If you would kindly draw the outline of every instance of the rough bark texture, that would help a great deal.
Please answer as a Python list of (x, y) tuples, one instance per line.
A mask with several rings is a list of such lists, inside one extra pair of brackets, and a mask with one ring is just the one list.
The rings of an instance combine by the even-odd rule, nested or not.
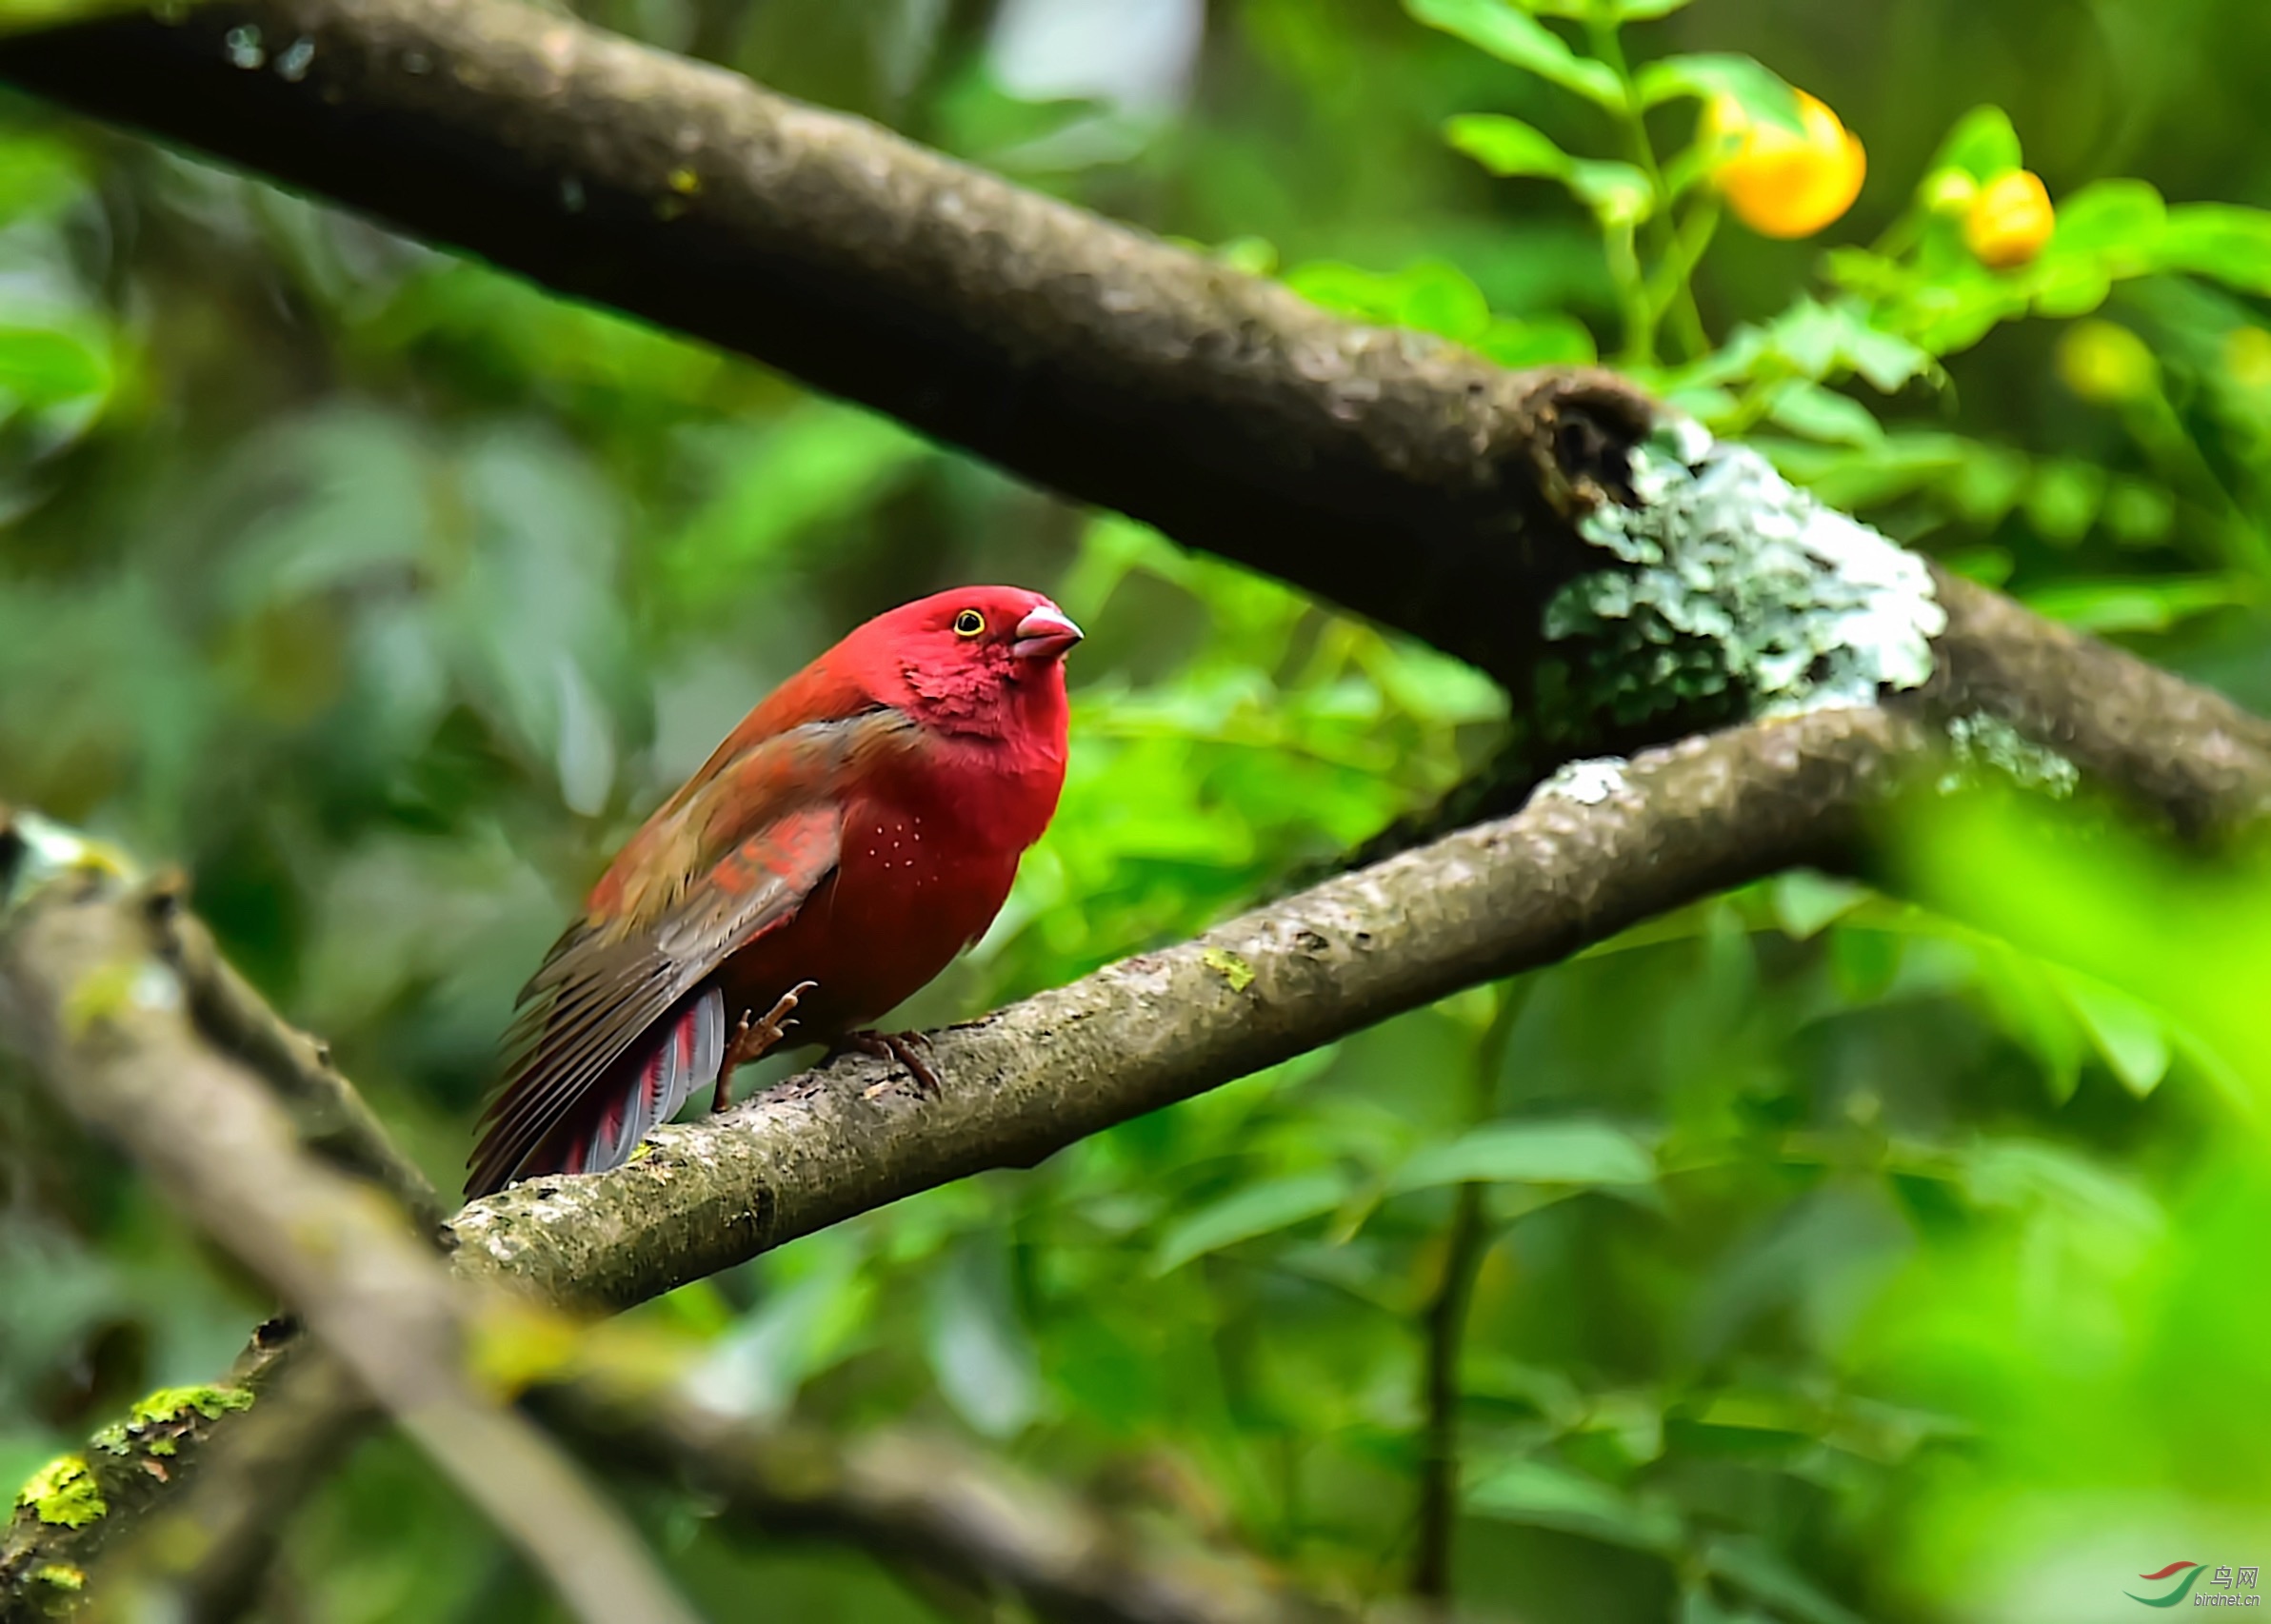
[(1616, 792), (1591, 804), (1547, 789), (1515, 817), (1477, 826), (1251, 913), (1181, 946), (1139, 956), (937, 1037), (933, 1062), (946, 1086), (927, 1099), (882, 1062), (844, 1061), (700, 1124), (661, 1129), (634, 1161), (606, 1176), (534, 1179), (471, 1204), (453, 1220), (461, 1273), (508, 1279), (553, 1302), (618, 1310), (863, 1211), (987, 1168), (1031, 1164), (1086, 1136), (1289, 1058), (1466, 986), (1548, 962), (1669, 907), (1796, 863), (1835, 860), (1919, 730), (1883, 710), (1826, 711), (1687, 742), (1635, 760)]
[[(1172, 1102), (1467, 985), (1564, 957), (1637, 921), (1793, 863), (1838, 861), (1905, 762), (1929, 745), (1926, 728), (1881, 710), (1822, 712), (1688, 742), (1632, 762), (1615, 789), (1592, 800), (1548, 787), (1524, 811), (1330, 881), (1176, 948), (1138, 957), (936, 1039), (943, 1094), (921, 1100), (886, 1066), (847, 1060), (699, 1126), (665, 1130), (652, 1151), (607, 1176), (536, 1180), (469, 1206), (454, 1222), (459, 1275), (506, 1283), (556, 1304), (600, 1310), (626, 1306), (865, 1210), (985, 1168), (1030, 1163), (1091, 1132)], [(20, 1510), (0, 1549), (0, 1619), (37, 1616), (48, 1568), (77, 1572), (108, 1537), (175, 1499), (136, 1478), (131, 1500), (87, 1529), (58, 1528)], [(110, 949), (29, 937), (20, 919), (0, 939), (0, 989), (57, 1040), (90, 966), (110, 961)], [(153, 1153), (152, 1165), (169, 1183), (215, 1154), (202, 1128), (162, 1111), (139, 1120), (98, 1082), (85, 1110), (135, 1144), (149, 1132), (178, 1140), (186, 1173)], [(151, 1089), (182, 1087), (171, 1038), (118, 1049), (112, 1023), (67, 1040), (96, 1046), (86, 1064), (137, 1065)], [(166, 1482), (191, 1475), (204, 1455), (249, 1431), (259, 1407), (184, 1428)], [(229, 1547), (192, 1580), (228, 1594), (259, 1547)], [(258, 1350), (238, 1378), (249, 1387), (279, 1380), (307, 1355)], [(217, 1545), (249, 1536), (224, 1515), (179, 1514)], [(333, 1286), (294, 1277), (287, 1291), (304, 1310)], [(265, 1190), (240, 1154), (210, 1162)], [(352, 1427), (355, 1403), (332, 1409), (335, 1425)], [(111, 901), (98, 920), (126, 930)]]
[[(738, 77), (508, 0), (210, 0), (164, 18), (127, 14), (0, 41), (0, 78), (97, 115), (187, 143), (575, 294), (670, 326), (881, 409), (1071, 497), (1115, 508), (1414, 634), (1526, 690), (1547, 595), (1577, 570), (1600, 564), (1571, 522), (1622, 485), (1626, 452), (1657, 409), (1632, 386), (1601, 372), (1506, 373), (1433, 339), (1340, 322), (1284, 289), (927, 151), (867, 122), (798, 105)], [(2251, 819), (2271, 804), (2271, 726), (2102, 644), (2060, 631), (1982, 588), (1942, 579), (1951, 615), (1940, 697), (2010, 721), (2189, 833)], [(1673, 737), (1683, 723), (1670, 716), (1643, 738)]]
[(1437, 340), (1343, 323), (1287, 291), (918, 148), (865, 121), (799, 105), (723, 70), (643, 48), (569, 18), (500, 0), (209, 0), (170, 22), (129, 16), (0, 42), (0, 76), (94, 114), (192, 145), (584, 297), (606, 303), (774, 365), (825, 390), (871, 405), (1064, 493), (1145, 518), (1185, 541), (1242, 559), (1519, 680), (1536, 618), (1506, 612), (1582, 551), (1552, 508), (1647, 421), (1648, 402), (1606, 373), (1509, 375)]
[(2088, 778), (2190, 838), (2259, 827), (2271, 813), (2271, 724), (2216, 695), (2098, 641), (2044, 621), (2000, 594), (1935, 569), (1936, 586), (1950, 622), (1935, 649), (1942, 665), (1930, 697), (1943, 716), (1980, 710), (2006, 722), (2029, 738), (2068, 757)]

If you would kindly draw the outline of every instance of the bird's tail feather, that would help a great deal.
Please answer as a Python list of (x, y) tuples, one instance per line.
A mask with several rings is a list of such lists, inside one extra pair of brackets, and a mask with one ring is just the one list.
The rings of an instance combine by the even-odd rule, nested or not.
[(715, 1084), (726, 1052), (724, 998), (720, 990), (712, 986), (680, 1008), (674, 1017), (657, 1025), (651, 1046), (641, 1060), (622, 1071), (623, 1084), (612, 1087), (588, 1131), (565, 1141), (554, 1166), (541, 1166), (542, 1151), (519, 1171), (521, 1178), (546, 1172), (580, 1173), (604, 1171), (623, 1164), (652, 1128), (670, 1119), (696, 1091)]

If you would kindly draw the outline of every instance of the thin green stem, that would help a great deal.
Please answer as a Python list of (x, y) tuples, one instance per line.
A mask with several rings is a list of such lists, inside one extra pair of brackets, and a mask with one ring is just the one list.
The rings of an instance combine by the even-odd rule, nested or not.
[[(1461, 1362), (1469, 1313), (1481, 1266), (1490, 1248), (1493, 1228), (1484, 1183), (1468, 1182), (1457, 1188), (1439, 1284), (1424, 1315), (1425, 1354), (1423, 1392), (1424, 1418), (1412, 1590), (1415, 1596), (1439, 1605), (1450, 1599), (1460, 1484), (1459, 1421), (1463, 1399)], [(1476, 1043), (1469, 1079), (1468, 1124), (1479, 1125), (1495, 1115), (1497, 1084), (1510, 1035), (1528, 998), (1529, 980), (1501, 983), (1490, 1023)]]
[[(1666, 310), (1684, 292), (1686, 307), (1693, 312), (1692, 275), (1715, 234), (1722, 217), (1721, 200), (1715, 191), (1706, 191), (1692, 204), (1674, 230), (1669, 249), (1651, 279), (1651, 303), (1659, 312)], [(1707, 351), (1706, 340), (1695, 353)], [(1703, 339), (1698, 313), (1697, 338)]]
[(2157, 386), (2129, 404), (2123, 414), (2130, 432), (2172, 486), (2181, 490), (2188, 485), (2219, 519), (2221, 564), (2261, 579), (2271, 574), (2271, 546), (2201, 447), (2168, 396)]
[[(1616, 22), (1604, 7), (1596, 7), (1586, 25), (1594, 55), (1615, 74), (1624, 92), (1615, 115), (1631, 160), (1650, 183), (1652, 208), (1645, 224), (1650, 249), (1661, 267), (1674, 252), (1675, 239), (1669, 213), (1673, 197), (1651, 139)], [(1639, 331), (1628, 332), (1625, 347), (1628, 359), (1641, 366), (1654, 363), (1658, 323), (1667, 311), (1683, 359), (1692, 360), (1707, 352), (1710, 346), (1693, 295), (1691, 264), (1679, 276), (1663, 303), (1643, 296), (1644, 303), (1625, 302), (1628, 321), (1638, 311)], [(1619, 274), (1612, 255), (1611, 275)]]
[(1635, 243), (1635, 228), (1630, 222), (1604, 223), (1604, 245), (1611, 280), (1616, 288), (1626, 338), (1619, 358), (1625, 366), (1636, 367), (1651, 366), (1656, 364), (1655, 336), (1656, 325)]

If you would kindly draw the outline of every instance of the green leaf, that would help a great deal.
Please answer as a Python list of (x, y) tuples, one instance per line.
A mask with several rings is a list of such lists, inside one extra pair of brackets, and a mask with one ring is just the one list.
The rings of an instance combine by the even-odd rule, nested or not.
[(1768, 415), (1776, 425), (1814, 441), (1863, 446), (1879, 444), (1885, 438), (1883, 428), (1870, 411), (1859, 402), (1809, 381), (1798, 379), (1776, 390)]
[(843, 1358), (863, 1328), (874, 1321), (874, 1279), (862, 1269), (864, 1247), (858, 1238), (840, 1232), (817, 1246), (807, 1243), (795, 1255), (774, 1254), (766, 1297), (730, 1332), (717, 1342), (688, 1379), (697, 1396), (724, 1410), (749, 1415), (772, 1415), (788, 1405), (806, 1380)]
[(0, 224), (30, 216), (50, 216), (86, 189), (87, 180), (77, 150), (60, 141), (20, 134), (0, 138)]
[(1523, 121), (1498, 115), (1467, 114), (1448, 120), (1444, 129), (1447, 143), (1501, 176), (1532, 176), (1559, 179), (1601, 218), (1611, 223), (1634, 223), (1648, 217), (1656, 202), (1654, 186), (1640, 168), (1621, 162), (1572, 158), (1540, 131)]
[(2164, 487), (2140, 481), (2117, 478), (2108, 491), (2101, 520), (2116, 541), (2131, 545), (2151, 545), (2165, 540), (2173, 530), (2175, 517), (2173, 497)]
[(2246, 582), (2223, 575), (2119, 580), (2091, 580), (2055, 584), (2022, 595), (2022, 601), (2039, 614), (2091, 633), (2160, 633), (2199, 614), (2250, 603), (2254, 596)]
[(1168, 1232), (1157, 1245), (1151, 1265), (1153, 1275), (1165, 1275), (1201, 1256), (1316, 1218), (1338, 1207), (1353, 1190), (1349, 1177), (1337, 1171), (1323, 1170), (1253, 1184), (1188, 1217)]
[(1286, 272), (1285, 284), (1312, 302), (1361, 320), (1430, 331), (1466, 344), (1482, 336), (1492, 320), (1485, 298), (1473, 281), (1455, 266), (1442, 260), (1421, 260), (1396, 272), (1380, 272), (1339, 262), (1308, 262)]
[(1749, 1593), (1753, 1598), (1803, 1624), (1863, 1624), (1859, 1616), (1826, 1594), (1767, 1545), (1755, 1539), (1727, 1536), (1712, 1540), (1703, 1553), (1704, 1563), (1713, 1574)]
[(2035, 1057), (2042, 1068), (2046, 1089), (2054, 1102), (2064, 1103), (2077, 1090), (2085, 1040), (2081, 1024), (2040, 961), (2000, 943), (1985, 943), (1979, 948), (1977, 987), (2002, 1026)]
[(2160, 268), (2205, 275), (2247, 293), (2271, 294), (2271, 211), (2212, 203), (2171, 207), (2155, 258)]
[(1529, 1459), (1477, 1470), (1462, 1495), (1468, 1513), (1497, 1520), (1559, 1531), (1629, 1548), (1667, 1554), (1678, 1548), (1683, 1535), (1680, 1517), (1668, 1504), (1633, 1498), (1594, 1478), (1545, 1461)]
[(1571, 170), (1572, 159), (1544, 133), (1521, 120), (1494, 114), (1467, 114), (1452, 117), (1444, 127), (1444, 139), (1454, 149), (1473, 158), (1493, 173), (1503, 176), (1541, 176), (1564, 179)]
[(1871, 893), (1864, 887), (1808, 869), (1795, 869), (1777, 878), (1769, 887), (1769, 898), (1776, 921), (1785, 935), (1795, 941), (1807, 941), (1828, 925), (1870, 899)]
[(1589, 21), (1605, 8), (1611, 20), (1619, 23), (1658, 18), (1684, 9), (1692, 0), (1517, 0), (1523, 9), (1535, 15), (1559, 17), (1576, 21)]
[(2165, 231), (2169, 213), (2159, 190), (2146, 182), (2133, 179), (2111, 179), (2090, 183), (2059, 203), (2053, 238), (2045, 251), (2046, 260), (2061, 255), (2084, 255), (2120, 264), (2123, 275), (2146, 269)]
[(1570, 190), (1606, 224), (1634, 224), (1648, 218), (1655, 208), (1654, 188), (1644, 173), (1635, 166), (1616, 161), (1573, 159), (1567, 180)]
[(2024, 1139), (1983, 1138), (1960, 1152), (1962, 1186), (1967, 1197), (1980, 1206), (2011, 1209), (2046, 1206), (2134, 1235), (2152, 1235), (2166, 1228), (2167, 1214), (2150, 1193), (2108, 1165), (2098, 1162), (2064, 1145)]
[(1614, 110), (1624, 106), (1624, 90), (1616, 73), (1604, 63), (1578, 54), (1569, 45), (1536, 19), (1503, 0), (1405, 0), (1406, 9), (1416, 20), (1460, 38), (1484, 51)]
[(1650, 63), (1637, 75), (1636, 91), (1643, 109), (1683, 98), (1709, 100), (1723, 96), (1735, 100), (1753, 120), (1802, 133), (1803, 127), (1793, 87), (1750, 56), (1729, 53), (1673, 55)]
[(685, 602), (712, 599), (719, 574), (774, 568), (794, 540), (825, 530), (891, 488), (936, 451), (889, 418), (817, 399), (772, 420), (755, 434), (737, 438), (729, 455), (721, 458), (714, 493), (663, 546), (661, 572)]
[(1817, 382), (1834, 380), (1847, 370), (1858, 374), (1881, 392), (1892, 393), (1916, 378), (1939, 378), (1940, 369), (1931, 353), (1907, 338), (1874, 327), (1868, 309), (1859, 301), (1845, 297), (1826, 305), (1803, 297), (1765, 326), (1740, 327), (1717, 355), (1688, 369), (1680, 381), (1683, 386), (1730, 383), (1748, 378), (1792, 374)]
[(100, 333), (75, 322), (69, 326), (0, 327), (0, 390), (36, 406), (107, 396), (113, 379), (109, 347)]
[(1555, 314), (1534, 319), (1496, 317), (1473, 343), (1478, 352), (1506, 367), (1515, 368), (1558, 365), (1591, 365), (1598, 359), (1598, 349), (1590, 332), (1574, 317)]
[(997, 1438), (1014, 1436), (1038, 1415), (1041, 1401), (1037, 1357), (1016, 1305), (1005, 1246), (998, 1236), (976, 1236), (957, 1246), (945, 1266), (933, 1270), (926, 1349), (940, 1388), (958, 1414), (980, 1433)]
[(1999, 106), (1983, 105), (1970, 110), (1958, 120), (1926, 168), (1927, 173), (1948, 168), (1962, 169), (1982, 182), (2022, 167), (2022, 155), (2019, 139), (2007, 114)]
[(2075, 459), (2063, 459), (2039, 465), (2022, 499), (2028, 521), (2042, 538), (2056, 545), (2071, 544), (2084, 534), (2095, 521), (2105, 493), (2107, 476), (2102, 467)]
[(2166, 1023), (2156, 1012), (2124, 992), (2078, 972), (2052, 967), (2053, 979), (2100, 1055), (2124, 1087), (2140, 1099), (2151, 1093), (2165, 1076), (2173, 1054)]
[(1476, 1128), (1457, 1139), (1420, 1150), (1400, 1167), (1390, 1180), (1392, 1189), (1405, 1191), (1465, 1182), (1508, 1182), (1544, 1184), (1645, 1184), (1655, 1178), (1655, 1164), (1648, 1148), (1628, 1134), (1601, 1122), (1576, 1120), (1557, 1122), (1495, 1122)]

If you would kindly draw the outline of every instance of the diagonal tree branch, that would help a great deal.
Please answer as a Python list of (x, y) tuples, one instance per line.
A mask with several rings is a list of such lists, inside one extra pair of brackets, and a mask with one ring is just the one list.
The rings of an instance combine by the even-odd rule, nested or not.
[[(1577, 527), (1602, 499), (1624, 494), (1629, 451), (1659, 418), (1652, 401), (1606, 372), (1505, 373), (1434, 339), (1340, 322), (1284, 289), (924, 149), (866, 122), (796, 104), (738, 77), (509, 0), (206, 0), (185, 11), (116, 15), (0, 40), (0, 80), (207, 151), (488, 259), (560, 291), (606, 303), (783, 368), (819, 388), (870, 405), (1069, 496), (1118, 509), (1418, 636), (1528, 691), (1551, 594), (1601, 559)], [(1982, 709), (2057, 749), (2186, 833), (2211, 830), (2271, 807), (2271, 726), (2102, 644), (2066, 634), (1973, 584), (1943, 579), (1935, 694), (1947, 714)], [(1665, 712), (1642, 730), (1574, 735), (1521, 765), (1681, 735), (1696, 718)]]
[[(1174, 948), (1141, 956), (936, 1038), (943, 1094), (918, 1100), (875, 1061), (846, 1060), (698, 1126), (664, 1130), (651, 1152), (607, 1176), (535, 1180), (472, 1205), (454, 1220), (457, 1271), (575, 1309), (619, 1309), (858, 1213), (985, 1168), (1031, 1163), (1086, 1135), (1206, 1089), (1460, 988), (1559, 959), (1642, 919), (1792, 864), (1847, 862), (1867, 816), (1913, 762), (1936, 760), (1931, 730), (1884, 709), (1817, 712), (1685, 743), (1564, 787), (1549, 783), (1524, 811), (1337, 879)], [(38, 1570), (77, 1561), (89, 1541), (22, 1510), (0, 1551), (0, 1619), (30, 1604)], [(174, 1457), (184, 1469), (258, 1418), (258, 1409), (182, 1428)], [(256, 1350), (252, 1382), (272, 1382), (306, 1353)], [(144, 1489), (120, 1521), (141, 1520), (169, 1495)]]
[(1299, 1592), (1257, 1560), (1167, 1548), (1128, 1523), (945, 1441), (885, 1432), (847, 1444), (803, 1427), (758, 1424), (727, 1416), (679, 1396), (588, 1376), (531, 1393), (534, 1410), (586, 1452), (612, 1467), (689, 1486), (712, 1499), (730, 1521), (765, 1538), (798, 1537), (846, 1544), (973, 1595), (1017, 1594), (1041, 1618), (1066, 1624), (1346, 1624), (1385, 1615)]
[(188, 990), (165, 958), (178, 888), (136, 885), (108, 864), (71, 864), (0, 919), (0, 1009), (8, 1035), (67, 1111), (131, 1154), (168, 1198), (303, 1313), (325, 1345), (469, 1499), (507, 1533), (586, 1621), (634, 1618), (690, 1624), (691, 1617), (655, 1573), (628, 1527), (531, 1425), (476, 1384), (466, 1364), (474, 1300), (405, 1224), (400, 1208), (301, 1149), (296, 1126), (258, 1076), (209, 1043), (193, 1020)]
[(538, 1178), (472, 1203), (452, 1221), (461, 1274), (511, 1280), (551, 1302), (618, 1310), (863, 1211), (987, 1168), (1030, 1165), (1082, 1138), (1297, 1055), (1467, 986), (1556, 961), (1625, 926), (1715, 891), (1800, 863), (1847, 862), (1863, 814), (1890, 786), (1902, 757), (1926, 749), (1928, 732), (1880, 708), (1817, 712), (1690, 742), (1637, 758), (1590, 802), (1547, 786), (1520, 815), (1471, 828), (1245, 915), (1182, 945), (1141, 955), (936, 1037), (935, 1064), (946, 1085), (936, 1098), (921, 1099), (886, 1064), (846, 1060), (701, 1124), (659, 1130), (647, 1153), (606, 1177)]
[(532, 277), (777, 366), (822, 389), (873, 406), (1060, 491), (1142, 517), (1190, 543), (1237, 556), (1513, 677), (1525, 670), (1533, 630), (1511, 639), (1502, 609), (1575, 544), (1550, 513), (1570, 469), (1643, 431), (1650, 405), (1608, 374), (1511, 376), (1435, 339), (1345, 324), (1289, 292), (912, 145), (867, 122), (797, 104), (718, 69), (644, 48), (559, 13), (498, 0), (215, 0), (167, 19), (125, 16), (0, 42), (0, 77), (102, 117), (187, 143)]

